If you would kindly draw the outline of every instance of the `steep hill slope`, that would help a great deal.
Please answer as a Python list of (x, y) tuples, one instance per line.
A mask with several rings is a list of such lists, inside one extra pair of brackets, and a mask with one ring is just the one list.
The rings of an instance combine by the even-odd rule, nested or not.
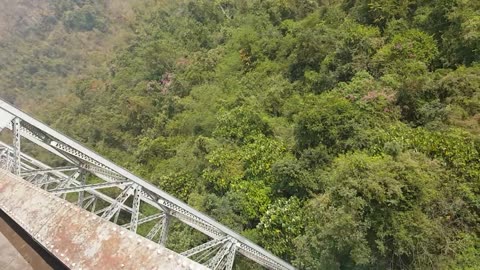
[[(35, 110), (39, 104), (48, 103), (48, 99), (54, 98), (66, 94), (78, 76), (85, 76), (99, 68), (105, 68), (116, 49), (126, 45), (133, 33), (130, 27), (134, 20), (134, 14), (132, 6), (136, 1), (101, 1), (82, 1), (64, 0), (60, 1), (40, 0), (31, 0), (19, 1), (1, 0), (2, 9), (0, 15), (0, 84), (2, 98), (17, 104), (27, 110)], [(44, 108), (36, 111), (43, 112)]]
[(0, 4), (2, 8), (0, 10), (0, 41), (4, 40), (13, 34), (21, 33), (32, 26), (39, 23), (42, 18), (54, 14), (50, 8), (47, 0), (41, 0), (37, 1), (29, 0), (23, 0), (19, 1), (11, 0), (1, 0)]
[[(54, 19), (26, 28), (26, 32), (3, 41), (0, 54), (0, 94), (42, 117), (49, 123), (144, 177), (160, 187), (264, 246), (302, 269), (476, 269), (480, 263), (480, 37), (480, 2), (464, 0), (429, 1), (359, 0), (306, 1), (302, 0), (217, 0), (151, 1), (135, 8), (129, 16), (121, 16), (130, 8), (114, 4), (63, 0), (56, 6)], [(203, 239), (197, 234), (191, 242), (182, 241), (191, 231), (174, 228), (168, 247), (185, 250)], [(253, 269), (240, 260), (236, 269)]]

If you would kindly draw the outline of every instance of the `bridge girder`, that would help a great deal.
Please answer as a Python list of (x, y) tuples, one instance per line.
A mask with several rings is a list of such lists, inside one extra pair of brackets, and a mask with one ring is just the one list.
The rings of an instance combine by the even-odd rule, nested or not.
[[(4, 128), (12, 130), (14, 137), (12, 147), (0, 141), (0, 166), (22, 177), (26, 180), (66, 199), (67, 194), (77, 194), (77, 205), (90, 210), (105, 219), (117, 221), (120, 210), (131, 215), (130, 222), (121, 226), (136, 232), (139, 225), (158, 219), (147, 236), (152, 239), (159, 233), (159, 243), (166, 246), (169, 226), (172, 218), (178, 220), (211, 238), (208, 242), (195, 247), (184, 253), (197, 249), (201, 249), (200, 255), (205, 257), (202, 262), (212, 269), (231, 269), (237, 252), (269, 269), (290, 270), (294, 267), (240, 235), (146, 181), (86, 148), (64, 135), (52, 129), (10, 105), (0, 100), (0, 131)], [(67, 165), (56, 167), (49, 166), (22, 152), (20, 140), (22, 137), (62, 159)], [(158, 213), (146, 215), (142, 212), (142, 203), (154, 209)], [(97, 182), (86, 182), (87, 174), (95, 177)], [(95, 212), (97, 203), (103, 204), (104, 208)], [(130, 207), (127, 202), (129, 197), (134, 197)], [(218, 243), (210, 247), (208, 243)], [(116, 196), (111, 192), (116, 189)]]

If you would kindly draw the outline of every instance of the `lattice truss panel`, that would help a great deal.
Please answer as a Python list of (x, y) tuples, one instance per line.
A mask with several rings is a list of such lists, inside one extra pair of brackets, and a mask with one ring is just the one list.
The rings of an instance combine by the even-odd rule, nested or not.
[[(232, 269), (236, 257), (238, 253), (269, 269), (294, 269), (292, 266), (255, 244), (151, 184), (81, 145), (73, 140), (48, 127), (12, 106), (0, 100), (0, 131), (5, 128), (12, 131), (12, 145), (0, 142), (0, 167), (19, 175), (25, 180), (81, 207), (105, 219), (118, 224), (134, 232), (142, 225), (149, 232), (142, 232), (146, 238), (156, 241), (162, 245), (166, 245), (172, 220), (176, 220), (191, 227), (207, 236), (210, 240), (200, 245), (180, 253), (212, 269)], [(62, 166), (50, 166), (33, 157), (21, 152), (21, 144), (25, 139), (55, 155), (57, 160), (60, 158)]]

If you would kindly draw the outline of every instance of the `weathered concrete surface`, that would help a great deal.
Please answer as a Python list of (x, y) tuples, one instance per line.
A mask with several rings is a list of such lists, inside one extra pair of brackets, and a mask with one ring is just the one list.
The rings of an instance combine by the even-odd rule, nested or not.
[(133, 269), (137, 270), (168, 269), (180, 269), (203, 270), (207, 268), (193, 261), (115, 224), (106, 221), (93, 214), (44, 191), (8, 172), (0, 169), (0, 208), (38, 242), (68, 267), (72, 269), (113, 269)]

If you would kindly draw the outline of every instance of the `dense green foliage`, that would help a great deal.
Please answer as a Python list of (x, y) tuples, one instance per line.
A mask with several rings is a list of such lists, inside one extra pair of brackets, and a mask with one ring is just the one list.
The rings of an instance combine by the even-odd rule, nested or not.
[[(299, 0), (236, 0), (154, 1), (136, 9), (134, 19), (115, 30), (112, 18), (101, 5), (64, 0), (54, 25), (66, 40), (81, 35), (118, 36), (123, 30), (133, 35), (96, 67), (74, 68), (82, 59), (60, 43), (46, 43), (32, 52), (18, 51), (22, 58), (0, 63), (2, 97), (20, 104), (31, 104), (31, 99), (47, 95), (54, 100), (33, 110), (49, 123), (141, 175), (155, 184), (245, 235), (301, 269), (478, 269), (480, 265), (480, 71), (480, 2), (471, 0), (343, 0), (321, 1)], [(77, 72), (67, 91), (58, 91), (51, 81)], [(239, 261), (237, 269), (250, 269), (256, 266)], [(191, 244), (180, 243), (174, 235), (169, 241), (176, 247)], [(25, 43), (14, 36), (6, 46)], [(33, 40), (45, 40), (37, 28)], [(178, 229), (177, 236), (190, 233)]]

